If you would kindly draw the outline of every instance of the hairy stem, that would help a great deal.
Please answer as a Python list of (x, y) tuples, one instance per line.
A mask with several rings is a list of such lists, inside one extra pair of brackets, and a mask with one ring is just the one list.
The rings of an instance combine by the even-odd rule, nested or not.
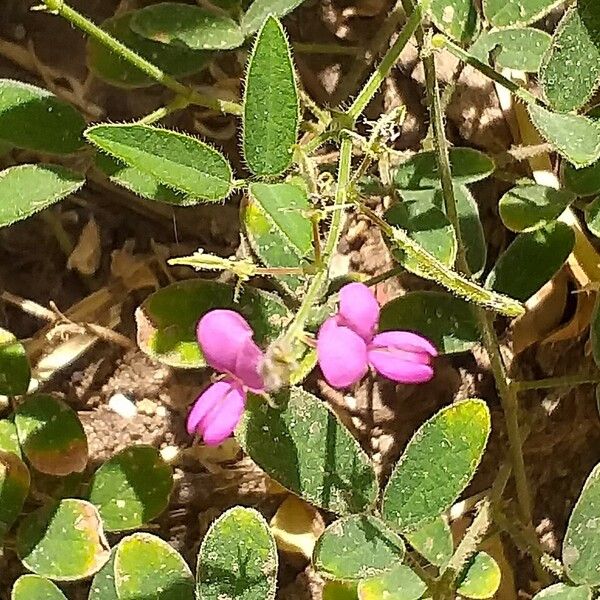
[(107, 47), (119, 56), (129, 62), (147, 75), (185, 99), (190, 103), (207, 107), (220, 112), (238, 115), (242, 115), (242, 108), (240, 104), (233, 102), (216, 98), (201, 94), (181, 83), (158, 67), (142, 57), (106, 32), (69, 6), (62, 0), (42, 0), (48, 10), (66, 19), (77, 28)]
[(146, 115), (137, 121), (140, 124), (144, 124), (148, 125), (161, 120), (170, 114), (179, 110), (182, 110), (189, 106), (189, 100), (180, 96), (176, 96), (167, 104)]

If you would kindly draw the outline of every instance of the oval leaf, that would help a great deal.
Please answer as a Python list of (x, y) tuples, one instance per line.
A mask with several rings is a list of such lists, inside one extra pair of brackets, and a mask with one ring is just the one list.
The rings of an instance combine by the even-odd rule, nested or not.
[(500, 257), (486, 280), (486, 287), (519, 300), (526, 301), (554, 276), (566, 261), (574, 246), (575, 238), (573, 231), (569, 226), (561, 222), (554, 222), (536, 231), (519, 234)]
[(286, 35), (280, 23), (273, 17), (269, 17), (259, 33), (249, 60), (244, 99), (244, 116), (243, 149), (246, 162), (253, 173), (257, 175), (278, 175), (290, 166), (292, 159), (292, 149), (297, 139), (299, 123), (299, 101), (292, 59)]
[(86, 467), (88, 456), (88, 447), (86, 435), (77, 415), (66, 403), (50, 395), (36, 394), (28, 397), (15, 411), (15, 422), (20, 444), (24, 454), (33, 467), (43, 473), (61, 476), (82, 472)]
[(562, 2), (562, 0), (483, 0), (483, 9), (485, 17), (491, 25), (501, 28), (516, 25), (527, 25), (538, 20)]
[(110, 552), (103, 532), (101, 519), (95, 507), (86, 501), (74, 499), (66, 499), (56, 503), (52, 503), (41, 508), (26, 516), (21, 523), (17, 532), (16, 545), (18, 555), (26, 568), (37, 574), (51, 579), (69, 581), (87, 578), (97, 572), (108, 560)]
[(26, 218), (46, 208), (81, 188), (85, 181), (83, 177), (63, 167), (39, 163), (35, 165), (29, 164), (10, 167), (0, 172), (0, 227), (5, 226)]
[(185, 134), (145, 125), (106, 124), (89, 127), (85, 133), (86, 138), (96, 146), (124, 163), (151, 175), (161, 183), (179, 192), (208, 200), (222, 200), (232, 191), (232, 174), (230, 165), (218, 151), (194, 137)]
[(136, 311), (137, 333), (139, 347), (153, 358), (172, 366), (188, 368), (198, 368), (205, 365), (196, 337), (196, 323), (206, 312), (218, 308), (235, 310), (244, 316), (253, 329), (257, 344), (264, 346), (278, 336), (287, 322), (291, 318), (286, 308), (276, 296), (247, 286), (242, 289), (236, 302), (236, 292), (234, 286), (214, 281), (195, 279), (169, 285), (150, 295)]
[[(307, 215), (310, 206), (306, 192), (299, 187), (290, 183), (267, 184), (263, 183), (254, 183), (249, 186), (249, 196), (243, 207), (241, 216), (249, 243), (253, 251), (267, 267), (299, 267), (312, 251), (312, 227)], [(303, 278), (295, 276), (277, 277), (280, 282), (293, 291), (302, 286)]]
[(26, 466), (18, 456), (9, 452), (0, 451), (0, 542), (20, 514), (29, 491), (30, 483), (30, 475)]
[(494, 51), (494, 61), (498, 67), (535, 73), (539, 70), (543, 55), (550, 47), (552, 37), (547, 33), (538, 29), (530, 28), (515, 27), (496, 31), (484, 31), (470, 48), (469, 53), (484, 63), (488, 65), (490, 52)]
[(600, 192), (600, 161), (597, 161), (586, 168), (576, 169), (568, 163), (563, 163), (563, 172), (564, 184), (567, 189), (579, 196), (590, 196)]
[(376, 576), (390, 570), (403, 560), (405, 549), (402, 539), (377, 518), (366, 515), (353, 515), (338, 520), (328, 527), (318, 540), (314, 550), (312, 560), (314, 568), (325, 578), (353, 581)]
[(91, 584), (88, 600), (119, 600), (116, 590), (115, 583), (114, 563), (116, 552), (114, 547), (110, 554), (110, 558), (106, 563), (95, 575)]
[(247, 11), (242, 18), (241, 24), (246, 36), (250, 35), (258, 30), (270, 15), (280, 18), (291, 12), (297, 7), (305, 1), (303, 0), (254, 0)]
[(580, 115), (556, 113), (548, 110), (538, 105), (528, 105), (528, 111), (534, 125), (544, 139), (554, 146), (556, 150), (577, 168), (588, 166), (600, 158), (600, 126), (598, 122)]
[(600, 82), (600, 4), (595, 0), (579, 0), (576, 5), (566, 12), (553, 35), (552, 44), (541, 65), (540, 77), (545, 97), (554, 109), (561, 112), (575, 111), (585, 105), (594, 93)]
[(588, 227), (591, 233), (597, 237), (600, 237), (600, 197), (599, 197), (585, 207), (585, 220)]
[(558, 583), (550, 586), (542, 590), (534, 596), (532, 600), (592, 600), (592, 591), (590, 587), (586, 586), (570, 586), (562, 583)]
[(191, 571), (179, 553), (165, 541), (153, 535), (146, 533), (137, 533), (123, 539), (116, 548), (114, 564), (115, 586), (119, 600), (138, 600), (142, 598), (151, 598), (155, 600), (194, 600), (194, 580)]
[(0, 394), (8, 396), (12, 396), (25, 394), (28, 390), (31, 377), (31, 371), (28, 359), (24, 347), (15, 337), (12, 333), (0, 328)]
[(324, 582), (322, 593), (322, 600), (357, 600), (357, 584), (354, 582), (348, 582), (332, 580)]
[(158, 516), (167, 508), (173, 483), (172, 471), (155, 448), (148, 446), (134, 446), (126, 449), (114, 456), (101, 466), (95, 474), (90, 488), (89, 499), (98, 509), (107, 531), (123, 531), (140, 527)]
[(464, 574), (460, 577), (457, 592), (467, 598), (478, 600), (485, 600), (494, 596), (499, 587), (501, 580), (501, 572), (499, 566), (491, 556), (484, 552), (479, 552), (472, 557), (466, 568)]
[[(368, 458), (348, 431), (340, 424), (332, 413), (321, 400), (299, 388), (291, 388), (289, 402), (284, 410), (270, 408), (263, 399), (255, 396), (249, 397), (244, 415), (236, 433), (236, 437), (246, 452), (265, 472), (280, 484), (309, 502), (330, 511), (344, 514), (362, 511), (374, 502), (377, 491), (375, 472)], [(273, 452), (273, 442), (277, 444), (277, 452)]]
[(105, 154), (98, 153), (95, 158), (95, 164), (112, 183), (122, 186), (128, 190), (145, 198), (156, 201), (179, 206), (192, 206), (203, 202), (203, 200), (181, 194), (160, 183), (156, 178), (145, 172), (125, 164)]
[(382, 575), (361, 581), (358, 586), (358, 596), (359, 600), (380, 600), (384, 598), (387, 600), (417, 600), (422, 597), (428, 586), (406, 565), (397, 565), (394, 569)]
[[(212, 56), (211, 52), (191, 50), (183, 47), (172, 46), (152, 41), (139, 36), (131, 30), (130, 25), (136, 11), (131, 11), (108, 19), (102, 23), (101, 28), (105, 31), (141, 56), (154, 64), (170, 75), (177, 77), (198, 72), (204, 69)], [(102, 79), (116, 86), (127, 88), (144, 87), (158, 83), (94, 38), (89, 38), (87, 50), (87, 58), (88, 66), (92, 72)]]
[(264, 518), (255, 510), (238, 506), (231, 509), (220, 516), (211, 526), (202, 543), (198, 559), (197, 574), (197, 592), (199, 600), (220, 600), (226, 598), (238, 600), (274, 600), (276, 592), (278, 557), (274, 539)]
[[(417, 153), (397, 168), (393, 177), (394, 184), (399, 189), (417, 190), (422, 189), (437, 188), (441, 185), (437, 166), (436, 155), (434, 151), (426, 151)], [(475, 182), (486, 178), (494, 171), (495, 166), (492, 160), (485, 154), (471, 148), (450, 148), (449, 153), (452, 177), (455, 184), (463, 184)]]
[(481, 340), (478, 325), (471, 308), (467, 303), (449, 294), (441, 292), (425, 291), (423, 292), (410, 292), (387, 303), (382, 307), (379, 326), (380, 331), (399, 330), (406, 330), (416, 332), (430, 339), (441, 353), (447, 354), (468, 351)]
[(538, 185), (517, 185), (502, 196), (499, 203), (499, 211), (501, 219), (507, 228), (513, 231), (532, 231), (546, 225), (558, 217), (575, 198), (571, 192)]
[(22, 575), (15, 583), (12, 590), (11, 600), (68, 600), (56, 585), (46, 578), (35, 575)]
[[(490, 413), (485, 403), (477, 398), (456, 403), (441, 410), (419, 428), (412, 438), (396, 466), (384, 491), (382, 513), (384, 520), (403, 531), (409, 531), (417, 529), (427, 522), (437, 517), (451, 506), (470, 481), (482, 457), (490, 431)], [(436, 473), (443, 473), (444, 477), (436, 480), (436, 485), (432, 487), (431, 482)]]
[(13, 422), (8, 420), (0, 420), (0, 451), (6, 452), (14, 454), (20, 458), (22, 458), (22, 456), (16, 428)]
[(596, 585), (600, 584), (600, 538), (597, 534), (597, 527), (600, 523), (600, 513), (598, 509), (600, 501), (600, 464), (593, 469), (585, 483), (583, 489), (571, 514), (563, 543), (562, 558), (568, 576), (575, 584), (583, 584)]
[(432, 0), (430, 7), (431, 16), (433, 21), (438, 28), (452, 38), (461, 43), (466, 42), (472, 38), (476, 31), (478, 24), (478, 14), (472, 0)]
[(453, 555), (454, 550), (452, 532), (445, 518), (440, 516), (417, 529), (409, 533), (405, 534), (406, 539), (414, 549), (430, 563), (439, 567), (445, 566)]
[(0, 139), (14, 146), (37, 151), (61, 154), (74, 152), (83, 146), (84, 142), (82, 135), (85, 125), (84, 117), (72, 106), (60, 100), (53, 94), (41, 88), (25, 83), (8, 79), (0, 79)]
[(164, 44), (179, 46), (194, 50), (229, 49), (238, 47), (243, 44), (244, 38), (240, 26), (229, 17), (200, 7), (174, 2), (163, 2), (140, 9), (134, 13), (130, 25), (132, 31), (147, 39)]

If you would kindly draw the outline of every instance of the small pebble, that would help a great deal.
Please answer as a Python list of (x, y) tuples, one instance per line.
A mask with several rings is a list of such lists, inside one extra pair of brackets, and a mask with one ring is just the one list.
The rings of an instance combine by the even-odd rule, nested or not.
[(134, 418), (137, 414), (137, 408), (134, 402), (124, 394), (120, 393), (116, 393), (109, 399), (108, 406), (111, 410), (123, 418), (129, 420)]

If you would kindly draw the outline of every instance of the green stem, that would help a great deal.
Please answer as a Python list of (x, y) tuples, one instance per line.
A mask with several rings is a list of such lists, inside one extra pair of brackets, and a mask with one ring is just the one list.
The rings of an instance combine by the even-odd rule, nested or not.
[(465, 63), (470, 65), (492, 80), (506, 88), (512, 93), (528, 104), (538, 104), (544, 102), (528, 91), (496, 71), (441, 34), (435, 34), (432, 39), (432, 44), (435, 49), (447, 48), (452, 54)]
[(170, 114), (179, 110), (185, 109), (189, 104), (188, 99), (177, 96), (167, 104), (157, 109), (138, 120), (137, 124), (144, 124), (148, 125), (161, 120)]
[[(331, 223), (325, 244), (322, 251), (322, 261), (323, 267), (313, 278), (299, 308), (284, 337), (291, 343), (301, 336), (306, 322), (322, 294), (328, 279), (328, 267), (331, 256), (337, 246), (341, 232), (342, 216), (342, 210), (333, 210)], [(333, 208), (339, 207), (345, 203), (350, 176), (352, 152), (352, 143), (350, 139), (344, 138), (341, 143), (339, 161), (337, 188)]]
[(515, 392), (519, 392), (531, 390), (546, 389), (562, 387), (571, 387), (588, 384), (600, 384), (600, 375), (595, 376), (587, 374), (576, 374), (542, 379), (530, 381), (511, 381), (510, 386)]
[(191, 103), (207, 107), (220, 112), (238, 115), (242, 115), (242, 108), (240, 104), (207, 96), (199, 93), (181, 83), (158, 67), (145, 59), (103, 30), (81, 14), (60, 0), (42, 0), (48, 10), (64, 18), (85, 33), (107, 47), (116, 54), (129, 62), (144, 73)]
[(293, 47), (294, 51), (299, 53), (312, 54), (346, 55), (356, 56), (364, 53), (364, 49), (358, 46), (343, 46), (339, 44), (323, 43), (308, 43), (294, 42)]
[(415, 7), (406, 23), (402, 29), (393, 45), (390, 48), (379, 65), (364, 86), (348, 110), (346, 115), (354, 122), (370, 102), (382, 83), (389, 74), (397, 61), (402, 51), (421, 23), (422, 15), (427, 9), (430, 0), (423, 0), (420, 4)]

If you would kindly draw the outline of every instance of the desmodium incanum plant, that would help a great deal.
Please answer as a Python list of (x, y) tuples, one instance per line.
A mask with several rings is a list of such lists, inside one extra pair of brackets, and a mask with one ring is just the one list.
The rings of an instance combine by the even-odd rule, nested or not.
[[(28, 571), (12, 587), (11, 600), (65, 600), (73, 590), (62, 583), (90, 579), (88, 600), (273, 600), (277, 594), (279, 555), (293, 550), (323, 578), (326, 600), (492, 598), (506, 580), (502, 554), (493, 543), (499, 532), (528, 560), (527, 572), (535, 598), (590, 599), (600, 591), (599, 474), (594, 468), (573, 508), (558, 559), (541, 546), (534, 527), (534, 501), (522, 448), (530, 426), (518, 403), (525, 391), (600, 383), (597, 369), (536, 380), (516, 380), (503, 344), (508, 330), (514, 355), (544, 338), (516, 335), (530, 327), (547, 291), (568, 269), (579, 289), (576, 336), (588, 335), (595, 365), (600, 365), (600, 309), (593, 302), (600, 279), (595, 237), (600, 236), (600, 114), (596, 103), (600, 71), (600, 1), (576, 0), (562, 10), (556, 0), (402, 0), (395, 2), (369, 53), (347, 45), (291, 44), (282, 22), (303, 0), (215, 0), (196, 4), (161, 2), (115, 14), (98, 25), (62, 0), (42, 0), (43, 19), (63, 18), (87, 37), (87, 64), (93, 76), (117, 88), (135, 89), (160, 84), (170, 95), (165, 104), (131, 122), (109, 122), (37, 86), (10, 79), (0, 79), (0, 155), (16, 151), (0, 175), (0, 225), (8, 227), (99, 181), (112, 183), (151, 203), (183, 208), (209, 203), (238, 205), (243, 243), (235, 256), (224, 257), (204, 249), (168, 260), (172, 267), (191, 267), (205, 274), (156, 288), (136, 310), (137, 342), (144, 353), (167, 366), (186, 369), (210, 368), (216, 373), (186, 414), (190, 445), (237, 444), (288, 497), (269, 524), (256, 509), (233, 505), (213, 522), (201, 540), (195, 572), (188, 565), (192, 548), (182, 553), (148, 529), (168, 508), (173, 486), (172, 457), (147, 444), (125, 448), (99, 466), (90, 464), (87, 434), (76, 411), (64, 400), (45, 392), (43, 372), (30, 345), (0, 330), (0, 394), (8, 397), (7, 418), (0, 420), (0, 538)], [(361, 446), (345, 420), (315, 391), (335, 387), (349, 404), (357, 384), (382, 378), (399, 385), (427, 384), (441, 359), (478, 347), (485, 349), (499, 402), (497, 421), (506, 434), (495, 477), (481, 492), (457, 504), (486, 452), (496, 397), (458, 397), (417, 427), (397, 462), (386, 471)], [(445, 114), (463, 69), (470, 68), (491, 80), (517, 144), (496, 155), (448, 143)], [(367, 122), (364, 115), (409, 44), (417, 48), (430, 126), (416, 153), (396, 150), (407, 110), (403, 105)], [(301, 86), (292, 51), (353, 56), (354, 67), (338, 106), (319, 106)], [(384, 239), (395, 265), (373, 277), (336, 268), (336, 253), (346, 221), (359, 216)], [(241, 166), (236, 169), (222, 151), (199, 136), (165, 127), (160, 122), (189, 108), (231, 118), (239, 130)], [(490, 253), (473, 186), (493, 178), (505, 185), (497, 207), (504, 241)], [(128, 347), (132, 342), (113, 330), (31, 304), (5, 291), (2, 298), (52, 322)], [(196, 75), (212, 67), (225, 50), (246, 62), (241, 91), (200, 85)], [(421, 281), (422, 288), (379, 303), (376, 285), (407, 273)], [(460, 67), (443, 89), (437, 70), (440, 56), (453, 56)], [(63, 247), (70, 244), (54, 212), (41, 213)], [(300, 543), (283, 507), (303, 515)], [(461, 507), (469, 525), (461, 532), (450, 523)], [(554, 29), (542, 20), (551, 13), (563, 16)], [(98, 311), (107, 309), (97, 293)]]

